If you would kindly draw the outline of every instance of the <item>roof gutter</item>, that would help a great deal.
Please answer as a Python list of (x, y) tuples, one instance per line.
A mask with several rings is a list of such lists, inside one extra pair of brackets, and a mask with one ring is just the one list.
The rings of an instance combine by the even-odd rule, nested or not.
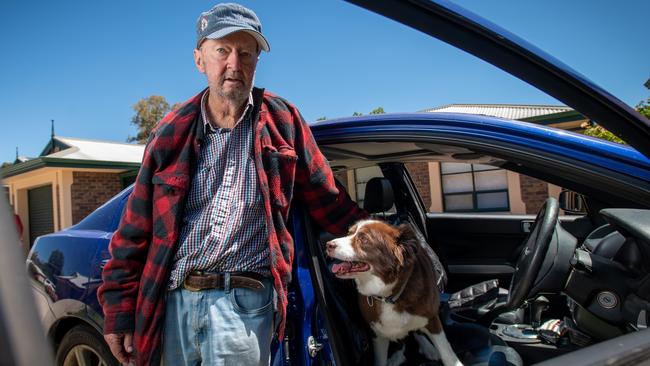
[(7, 178), (42, 168), (48, 167), (69, 168), (90, 168), (117, 169), (138, 169), (142, 163), (104, 161), (96, 160), (71, 159), (50, 157), (40, 157), (28, 161), (12, 165), (1, 169), (0, 172), (3, 178)]

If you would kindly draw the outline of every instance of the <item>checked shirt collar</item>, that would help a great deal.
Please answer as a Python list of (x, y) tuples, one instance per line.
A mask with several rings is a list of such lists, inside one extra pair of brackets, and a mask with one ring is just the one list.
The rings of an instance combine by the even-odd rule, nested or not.
[[(201, 99), (201, 115), (204, 125), (204, 133), (214, 133), (222, 130), (226, 131), (230, 131), (231, 129), (222, 128), (216, 129), (211, 123), (209, 116), (207, 112), (207, 105), (209, 92), (209, 88), (203, 95)], [(235, 125), (236, 126), (240, 123), (253, 108), (253, 97), (251, 92), (248, 97), (246, 108)]]

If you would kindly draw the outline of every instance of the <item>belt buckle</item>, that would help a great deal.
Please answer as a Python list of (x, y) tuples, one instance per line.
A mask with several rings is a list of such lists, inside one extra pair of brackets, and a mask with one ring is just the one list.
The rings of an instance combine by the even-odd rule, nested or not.
[(186, 283), (186, 281), (184, 281), (183, 287), (187, 290), (193, 292), (197, 292), (201, 291), (201, 289), (196, 287), (191, 286)]
[[(192, 292), (198, 292), (202, 290), (201, 288), (195, 287), (192, 286), (187, 283), (187, 276), (183, 282), (183, 287), (188, 290)], [(200, 276), (204, 275), (204, 271), (200, 271), (196, 270), (191, 272), (190, 273), (188, 276), (192, 275), (196, 275)]]

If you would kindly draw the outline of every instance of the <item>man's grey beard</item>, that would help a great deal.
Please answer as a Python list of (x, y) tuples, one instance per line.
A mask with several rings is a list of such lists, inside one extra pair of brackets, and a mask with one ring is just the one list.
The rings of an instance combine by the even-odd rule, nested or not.
[(232, 89), (234, 90), (225, 91), (223, 87), (222, 87), (226, 79), (226, 75), (223, 75), (220, 81), (219, 89), (215, 91), (218, 96), (234, 103), (235, 104), (241, 104), (247, 101), (254, 85), (255, 74), (251, 80), (251, 84), (247, 86), (245, 85), (240, 88)]

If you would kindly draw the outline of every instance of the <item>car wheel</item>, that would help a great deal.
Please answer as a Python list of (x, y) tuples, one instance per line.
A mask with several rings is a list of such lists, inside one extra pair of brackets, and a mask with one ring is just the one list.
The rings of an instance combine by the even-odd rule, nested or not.
[(118, 366), (119, 364), (112, 355), (107, 345), (93, 329), (85, 325), (81, 325), (73, 328), (64, 336), (57, 351), (56, 360), (56, 366)]

